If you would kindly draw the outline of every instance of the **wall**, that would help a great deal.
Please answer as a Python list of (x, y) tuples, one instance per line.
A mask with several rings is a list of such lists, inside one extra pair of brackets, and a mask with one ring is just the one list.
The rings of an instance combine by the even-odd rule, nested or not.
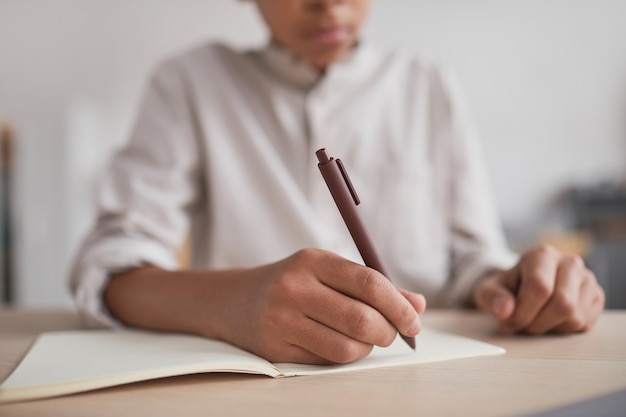
[[(624, 177), (626, 156), (626, 4), (624, 0), (473, 1), (447, 1), (376, 2), (375, 18), (369, 31), (388, 45), (404, 44), (413, 49), (435, 54), (455, 69), (462, 81), (481, 132), (498, 202), (507, 225), (521, 233), (538, 226), (559, 227), (549, 215), (564, 187)], [(399, 7), (387, 7), (391, 3)]]
[[(105, 0), (0, 0), (0, 122), (10, 120), (18, 131), (16, 222), (18, 237), (18, 296), (21, 305), (70, 305), (64, 284), (73, 252), (91, 220), (94, 185), (112, 151), (123, 144), (147, 75), (158, 59), (207, 39), (221, 38), (237, 45), (258, 44), (265, 33), (252, 5), (233, 0)], [(377, 0), (364, 37), (383, 46), (400, 46), (436, 57), (452, 66), (460, 77), (480, 129), (498, 203), (505, 221), (514, 229), (534, 230), (551, 222), (546, 216), (558, 193), (571, 184), (623, 177), (625, 169), (626, 125), (626, 4), (623, 0), (465, 1), (443, 0), (435, 1)]]

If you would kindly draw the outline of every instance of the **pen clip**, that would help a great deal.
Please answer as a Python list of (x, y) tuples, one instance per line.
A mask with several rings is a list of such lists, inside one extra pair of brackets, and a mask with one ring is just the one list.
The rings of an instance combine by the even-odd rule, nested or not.
[(351, 195), (356, 205), (360, 205), (360, 200), (353, 186), (341, 160), (340, 159), (336, 159), (337, 164), (346, 184)]

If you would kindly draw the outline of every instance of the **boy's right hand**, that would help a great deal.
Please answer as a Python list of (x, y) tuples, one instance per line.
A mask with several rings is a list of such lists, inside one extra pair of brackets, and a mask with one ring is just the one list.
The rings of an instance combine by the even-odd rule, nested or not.
[(274, 362), (321, 363), (345, 363), (367, 356), (374, 345), (387, 346), (393, 342), (398, 331), (407, 336), (415, 336), (421, 329), (420, 314), (425, 310), (426, 302), (422, 295), (395, 288), (391, 282), (375, 270), (349, 261), (333, 253), (314, 249), (304, 249), (276, 263), (239, 271), (224, 282), (210, 309), (211, 332), (201, 332), (212, 337), (219, 337)]

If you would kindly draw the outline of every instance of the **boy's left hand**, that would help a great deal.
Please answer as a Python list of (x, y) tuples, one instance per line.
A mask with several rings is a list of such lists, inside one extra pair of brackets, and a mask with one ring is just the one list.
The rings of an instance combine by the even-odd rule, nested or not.
[(524, 254), (518, 264), (512, 269), (493, 273), (485, 277), (474, 286), (473, 299), (476, 306), (483, 311), (493, 315), (500, 320), (500, 331), (505, 334), (522, 333), (534, 334), (582, 332), (588, 330), (598, 318), (604, 307), (605, 295), (594, 274), (586, 268), (580, 257), (563, 254), (549, 246), (542, 246)]

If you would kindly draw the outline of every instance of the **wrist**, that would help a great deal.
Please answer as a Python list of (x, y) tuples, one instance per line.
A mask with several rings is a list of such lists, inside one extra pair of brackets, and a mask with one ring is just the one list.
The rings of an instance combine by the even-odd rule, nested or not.
[(187, 318), (192, 325), (193, 332), (208, 338), (218, 339), (232, 342), (233, 327), (236, 327), (236, 320), (245, 305), (238, 290), (242, 276), (243, 270), (225, 270), (221, 271), (189, 271), (190, 279), (193, 283), (189, 286), (190, 292), (190, 301), (194, 304), (193, 313)]
[(237, 301), (233, 298), (237, 291), (232, 287), (237, 284), (238, 270), (215, 271), (168, 271), (153, 267), (141, 267), (113, 276), (104, 292), (104, 300), (111, 313), (124, 323), (133, 326), (157, 330), (193, 333), (212, 338), (227, 339), (229, 312)]

